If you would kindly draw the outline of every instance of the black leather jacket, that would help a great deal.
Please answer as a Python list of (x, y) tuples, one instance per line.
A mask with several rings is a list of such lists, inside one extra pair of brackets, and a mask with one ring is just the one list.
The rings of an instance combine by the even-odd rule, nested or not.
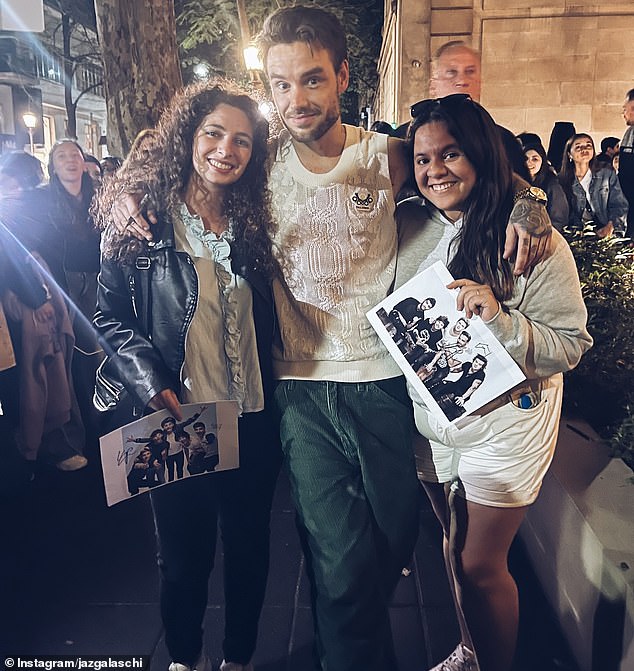
[[(97, 371), (94, 404), (101, 411), (115, 409), (127, 391), (132, 397), (135, 405), (145, 408), (151, 399), (163, 389), (171, 388), (178, 394), (181, 386), (180, 375), (185, 356), (185, 339), (198, 302), (198, 277), (190, 256), (175, 249), (173, 226), (167, 222), (160, 225), (155, 236), (156, 242), (132, 264), (123, 265), (119, 262), (103, 259), (98, 280), (97, 311), (93, 321), (107, 357)], [(255, 330), (265, 398), (267, 403), (273, 387), (271, 346), (276, 325), (271, 283), (247, 261), (235, 257), (235, 248), (232, 252), (232, 270), (248, 281), (252, 289)]]

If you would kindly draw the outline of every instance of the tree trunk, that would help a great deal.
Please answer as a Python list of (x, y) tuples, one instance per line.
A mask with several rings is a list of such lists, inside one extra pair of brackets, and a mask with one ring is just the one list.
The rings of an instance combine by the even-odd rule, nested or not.
[(154, 126), (161, 113), (175, 92), (182, 84), (176, 39), (174, 0), (95, 0), (98, 32), (104, 65), (104, 74), (108, 116), (108, 148), (114, 155), (125, 156), (137, 133), (142, 129)]
[(66, 132), (66, 137), (77, 139), (77, 121), (76, 106), (73, 101), (72, 94), (72, 89), (74, 70), (71, 52), (72, 23), (69, 14), (62, 14), (62, 31), (63, 53), (64, 87), (64, 94), (66, 113), (67, 117)]

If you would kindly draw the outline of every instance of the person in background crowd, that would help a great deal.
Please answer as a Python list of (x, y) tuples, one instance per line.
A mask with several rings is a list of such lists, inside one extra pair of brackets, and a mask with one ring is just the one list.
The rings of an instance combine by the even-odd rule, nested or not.
[(556, 172), (559, 173), (562, 166), (562, 158), (566, 142), (576, 133), (575, 125), (571, 122), (559, 121), (554, 124), (550, 137), (547, 152), (548, 161)]
[(539, 144), (543, 146), (543, 143), (539, 135), (535, 133), (525, 131), (517, 135), (517, 139), (523, 147), (530, 145)]
[[(103, 255), (95, 324), (110, 353), (98, 374), (95, 400), (103, 410), (117, 405), (127, 393), (144, 411), (166, 408), (177, 422), (183, 419), (180, 403), (200, 403), (209, 399), (234, 400), (239, 408), (238, 428), (240, 467), (207, 477), (191, 478), (151, 492), (157, 534), (161, 577), (161, 609), (167, 647), (172, 658), (169, 671), (211, 671), (201, 632), (208, 598), (208, 578), (213, 567), (218, 527), (222, 534), (224, 551), (225, 625), (221, 671), (251, 671), (269, 566), (269, 523), (272, 498), (281, 461), (277, 425), (271, 410), (273, 387), (271, 353), (275, 324), (271, 282), (277, 270), (269, 235), (272, 229), (266, 171), (268, 124), (258, 111), (257, 102), (231, 83), (209, 81), (185, 88), (175, 96), (161, 117), (146, 160), (129, 160), (101, 190), (96, 216), (104, 232)], [(130, 236), (131, 221), (120, 233), (112, 223), (113, 204), (122, 193), (148, 193), (158, 221), (155, 244), (149, 245)]]
[[(48, 267), (36, 250), (24, 245), (21, 240), (27, 240), (35, 222), (25, 213), (36, 194), (35, 187), (42, 181), (43, 173), (40, 162), (31, 155), (13, 151), (0, 160), (0, 184), (6, 187), (0, 193), (0, 298), (7, 317), (17, 366), (0, 374), (3, 425), (7, 421), (12, 429), (4, 433), (3, 448), (9, 451), (2, 463), (9, 475), (15, 470), (20, 478), (25, 472), (33, 473), (37, 460), (51, 462), (59, 469), (65, 471), (79, 470), (88, 464), (83, 452), (85, 436), (70, 371), (73, 354), (74, 335), (65, 301), (48, 273)], [(18, 465), (11, 451), (13, 428), (17, 428), (17, 446), (26, 463)]]
[(628, 211), (626, 235), (631, 241), (634, 237), (634, 87), (627, 92), (623, 105), (623, 118), (627, 127), (623, 137), (620, 143), (618, 165), (618, 175), (621, 188), (628, 202), (629, 207)]
[(524, 153), (527, 167), (530, 174), (530, 183), (544, 191), (547, 198), (547, 203), (546, 207), (553, 226), (561, 232), (568, 223), (569, 217), (569, 207), (567, 199), (554, 171), (548, 162), (545, 149), (540, 143), (524, 144)]
[(474, 100), (479, 101), (481, 92), (481, 57), (479, 52), (469, 47), (464, 41), (454, 40), (441, 45), (435, 54), (432, 64), (432, 74), (430, 84), (430, 97), (442, 97), (456, 93), (466, 93)]
[(99, 253), (100, 237), (89, 211), (95, 191), (93, 182), (86, 170), (83, 150), (76, 140), (65, 138), (56, 142), (50, 150), (48, 163), (49, 183), (35, 191), (28, 210), (32, 223), (25, 235), (30, 241), (30, 249), (37, 251), (45, 260), (54, 281), (65, 295), (72, 321), (75, 340), (75, 352), (73, 358), (73, 376), (77, 397), (90, 444), (94, 446), (100, 430), (98, 419), (91, 402), (96, 371), (103, 358), (103, 351), (98, 343), (92, 322), (96, 306), (97, 276), (99, 269)]
[(20, 199), (23, 194), (43, 183), (44, 179), (43, 166), (37, 158), (23, 151), (12, 151), (0, 156), (0, 199), (12, 198)]
[(95, 191), (100, 187), (103, 175), (103, 170), (99, 161), (97, 158), (89, 154), (84, 154), (85, 165), (85, 169), (92, 180)]
[(514, 172), (527, 182), (531, 183), (530, 173), (527, 166), (522, 146), (516, 136), (509, 130), (497, 124), (497, 126), (503, 145), (510, 163)]
[[(457, 93), (469, 94), (474, 100), (479, 101), (481, 92), (481, 54), (470, 47), (462, 40), (452, 40), (441, 45), (435, 53), (432, 62), (432, 69), (429, 90), (430, 97), (438, 98)], [(400, 125), (393, 133), (394, 137), (405, 139), (409, 125), (409, 121)], [(398, 202), (410, 196), (416, 190), (408, 185), (402, 194), (399, 194)]]
[(595, 159), (596, 167), (612, 167), (612, 160), (614, 156), (619, 150), (619, 138), (615, 137), (606, 137), (601, 140), (601, 153), (596, 156)]
[[(524, 372), (527, 380), (482, 408), (465, 429), (443, 423), (412, 389), (417, 430), (429, 440), (417, 453), (419, 473), (444, 532), (445, 559), (458, 611), (462, 639), (455, 651), (432, 671), (509, 671), (514, 655), (519, 615), (517, 588), (508, 568), (508, 551), (529, 505), (535, 500), (555, 449), (563, 389), (562, 372), (574, 367), (592, 342), (586, 328), (587, 315), (572, 254), (564, 238), (555, 230), (549, 254), (526, 276), (515, 275), (512, 262), (503, 259), (504, 236), (509, 223), (519, 219), (548, 220), (544, 204), (531, 187), (519, 190), (494, 122), (484, 108), (467, 97), (450, 97), (419, 102), (411, 108), (413, 118), (408, 136), (410, 163), (423, 201), (403, 203), (399, 210), (400, 238), (397, 287), (438, 260), (445, 262), (455, 280), (447, 288), (459, 290), (455, 305), (470, 319), (477, 314)], [(491, 373), (486, 359), (477, 354), (472, 363), (464, 364), (460, 383), (442, 395), (442, 384), (434, 389), (441, 405), (449, 400), (457, 417), (477, 386), (484, 386)]]
[(101, 162), (102, 172), (102, 178), (108, 178), (115, 174), (117, 170), (121, 167), (123, 161), (120, 157), (114, 156), (108, 156), (103, 158)]
[(595, 153), (593, 140), (587, 133), (577, 133), (566, 142), (559, 179), (570, 204), (569, 225), (575, 228), (581, 228), (590, 223), (594, 223), (597, 236), (608, 237), (615, 233), (624, 236), (627, 223), (628, 203), (620, 187), (619, 178), (612, 168), (597, 168), (594, 161)]
[(372, 123), (370, 130), (375, 132), (384, 134), (392, 137), (394, 130), (390, 124), (384, 121), (377, 120)]

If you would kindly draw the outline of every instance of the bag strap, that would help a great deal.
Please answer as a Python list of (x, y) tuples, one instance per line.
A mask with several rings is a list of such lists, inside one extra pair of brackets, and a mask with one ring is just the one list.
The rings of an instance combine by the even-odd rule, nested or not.
[(145, 333), (150, 334), (150, 277), (151, 259), (146, 256), (140, 256), (136, 258), (135, 267), (139, 272), (137, 275), (140, 281), (143, 299), (142, 302), (142, 308), (140, 316)]

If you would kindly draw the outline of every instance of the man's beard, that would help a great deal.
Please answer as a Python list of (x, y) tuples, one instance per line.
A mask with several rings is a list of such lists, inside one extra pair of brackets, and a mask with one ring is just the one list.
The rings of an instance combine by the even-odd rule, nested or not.
[(329, 107), (325, 116), (318, 126), (307, 129), (302, 129), (292, 128), (283, 120), (285, 126), (294, 140), (303, 143), (310, 143), (318, 140), (326, 134), (335, 124), (339, 120), (340, 112), (338, 105)]

